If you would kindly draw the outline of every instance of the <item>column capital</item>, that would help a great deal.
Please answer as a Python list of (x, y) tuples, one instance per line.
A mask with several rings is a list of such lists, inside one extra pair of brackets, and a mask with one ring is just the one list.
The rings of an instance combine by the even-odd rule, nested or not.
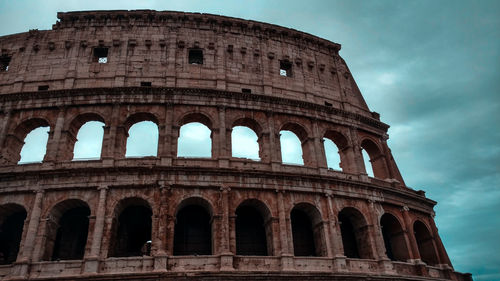
[(331, 190), (327, 190), (326, 192), (325, 190), (324, 196), (328, 198), (334, 198), (334, 195), (332, 191)]

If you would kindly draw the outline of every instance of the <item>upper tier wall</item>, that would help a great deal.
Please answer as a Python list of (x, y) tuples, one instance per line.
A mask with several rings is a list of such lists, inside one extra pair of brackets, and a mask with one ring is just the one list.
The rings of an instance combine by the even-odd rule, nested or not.
[[(20, 92), (35, 91), (41, 86), (48, 86), (50, 90), (98, 87), (121, 87), (138, 86), (143, 82), (151, 82), (151, 86), (203, 88), (239, 92), (243, 90), (266, 95), (311, 102), (361, 114), (368, 117), (372, 116), (344, 60), (338, 54), (340, 45), (305, 33), (269, 24), (213, 15), (171, 12), (143, 11), (70, 12), (58, 14), (59, 21), (48, 31), (33, 30), (25, 33), (0, 37), (1, 56), (9, 59), (7, 71), (0, 71), (0, 94)], [(203, 64), (189, 64), (189, 49), (201, 49), (203, 53)], [(107, 63), (99, 63), (95, 56), (95, 47), (108, 48)], [(280, 76), (280, 62), (288, 62), (291, 67), (291, 77)]]

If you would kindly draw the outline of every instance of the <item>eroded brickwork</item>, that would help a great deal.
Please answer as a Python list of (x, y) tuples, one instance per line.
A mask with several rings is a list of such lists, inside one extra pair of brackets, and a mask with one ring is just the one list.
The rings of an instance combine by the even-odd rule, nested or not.
[[(52, 30), (29, 32), (1, 37), (0, 101), (0, 226), (19, 229), (18, 233), (0, 228), (2, 242), (19, 244), (18, 249), (2, 245), (0, 277), (4, 279), (89, 279), (204, 280), (235, 279), (314, 280), (433, 280), (437, 279), (470, 280), (470, 275), (454, 272), (433, 220), (435, 202), (405, 185), (386, 142), (388, 126), (380, 121), (377, 113), (370, 112), (344, 61), (339, 55), (340, 45), (301, 32), (263, 23), (212, 15), (148, 11), (61, 12)], [(200, 122), (211, 130), (212, 153), (210, 158), (177, 158), (178, 139), (181, 126), (191, 122)], [(139, 121), (151, 121), (158, 125), (159, 139), (157, 157), (125, 158), (128, 129)], [(105, 123), (101, 158), (93, 161), (73, 161), (73, 151), (78, 131), (88, 120)], [(50, 127), (47, 151), (42, 163), (18, 164), (25, 136), (40, 125)], [(231, 131), (234, 126), (247, 126), (258, 136), (260, 162), (231, 156)], [(292, 131), (301, 141), (304, 165), (282, 164), (279, 132), (283, 130)], [(331, 139), (339, 149), (341, 172), (327, 168), (323, 138)], [(366, 176), (361, 149), (368, 151), (375, 177)], [(71, 219), (88, 225), (87, 236), (71, 231)]]

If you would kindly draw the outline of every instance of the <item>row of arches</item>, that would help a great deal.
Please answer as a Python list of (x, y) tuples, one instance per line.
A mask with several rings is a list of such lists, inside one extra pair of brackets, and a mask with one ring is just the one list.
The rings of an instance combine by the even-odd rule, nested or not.
[[(78, 160), (101, 159), (105, 130), (109, 130), (104, 120), (100, 115), (93, 113), (87, 113), (76, 116), (63, 130), (64, 138), (59, 158), (70, 160)], [(129, 117), (122, 128), (125, 136), (124, 141), (113, 145), (118, 148), (124, 147), (121, 154), (128, 158), (139, 157), (158, 157), (160, 132), (158, 119), (151, 113), (137, 113)], [(204, 115), (198, 113), (185, 116), (178, 131), (176, 157), (213, 158), (213, 130), (212, 121)], [(48, 133), (52, 130), (49, 124), (45, 119), (36, 118), (25, 121), (17, 127), (12, 135), (16, 137), (6, 144), (13, 152), (20, 151), (19, 155), (14, 157), (20, 164), (36, 162), (43, 162), (45, 156), (48, 139)], [(248, 159), (259, 161), (268, 154), (264, 150), (265, 130), (254, 120), (246, 117), (237, 120), (232, 124), (230, 137), (231, 157)], [(304, 165), (309, 166), (315, 156), (311, 149), (312, 141), (308, 132), (304, 127), (295, 123), (286, 123), (279, 128), (278, 135), (281, 154), (281, 162), (285, 164)], [(326, 162), (326, 167), (335, 170), (353, 172), (352, 166), (356, 164), (355, 156), (350, 155), (350, 141), (344, 134), (336, 131), (326, 131), (320, 140), (322, 144), (320, 153)], [(359, 157), (363, 157), (364, 168), (367, 174), (373, 177), (388, 178), (387, 168), (381, 148), (371, 138), (364, 138), (360, 143), (361, 152)]]
[[(55, 205), (50, 211), (46, 219), (44, 248), (42, 260), (72, 260), (83, 259), (90, 229), (89, 218), (91, 212), (90, 208), (85, 202), (78, 199), (69, 199)], [(153, 210), (146, 200), (136, 197), (123, 199), (117, 204), (113, 213), (107, 257), (123, 257), (149, 255), (151, 250)], [(192, 197), (182, 201), (176, 209), (174, 219), (172, 254), (177, 256), (194, 255), (214, 255), (214, 237), (217, 230), (214, 221), (214, 212), (209, 202), (200, 197)], [(272, 215), (265, 203), (256, 199), (247, 199), (236, 208), (233, 215), (234, 219), (235, 251), (235, 255), (272, 256), (276, 254), (273, 244), (273, 238)], [(320, 211), (311, 203), (298, 203), (290, 210), (289, 217), (293, 252), (294, 256), (328, 256), (325, 226)], [(349, 258), (372, 259), (376, 258), (370, 226), (362, 213), (354, 207), (345, 207), (336, 215), (343, 248), (343, 255)], [(9, 264), (16, 260), (21, 242), (26, 212), (24, 208), (15, 204), (0, 205), (0, 264)], [(381, 217), (379, 223), (387, 257), (396, 261), (408, 261), (411, 257), (402, 224), (396, 216), (386, 212)], [(433, 237), (424, 222), (415, 220), (412, 226), (420, 257), (427, 264), (434, 265), (439, 263)]]

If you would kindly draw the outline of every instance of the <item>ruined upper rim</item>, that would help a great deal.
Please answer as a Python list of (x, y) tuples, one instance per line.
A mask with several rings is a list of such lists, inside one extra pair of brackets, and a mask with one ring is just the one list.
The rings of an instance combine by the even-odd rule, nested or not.
[(137, 19), (146, 18), (153, 22), (186, 21), (204, 22), (224, 26), (240, 26), (241, 28), (258, 29), (265, 31), (271, 34), (279, 34), (286, 37), (287, 36), (299, 40), (311, 41), (327, 48), (336, 53), (341, 49), (341, 44), (336, 43), (308, 33), (277, 25), (263, 22), (207, 13), (184, 12), (174, 11), (159, 11), (146, 9), (144, 10), (101, 10), (81, 11), (57, 12), (58, 22), (53, 25), (53, 29), (58, 29), (72, 26), (73, 22), (84, 20), (88, 21), (94, 19), (102, 20), (111, 19)]

